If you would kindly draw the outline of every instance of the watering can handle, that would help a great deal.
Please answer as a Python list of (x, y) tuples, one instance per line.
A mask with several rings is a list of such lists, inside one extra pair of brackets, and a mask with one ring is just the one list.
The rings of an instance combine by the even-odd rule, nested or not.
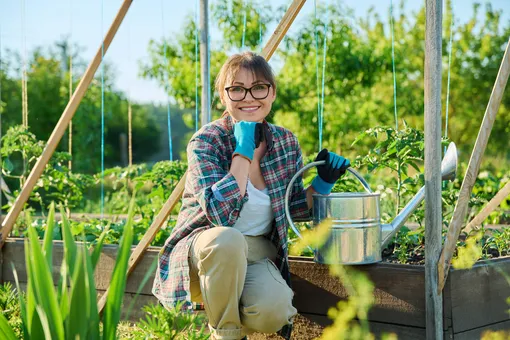
[[(297, 227), (293, 224), (292, 218), (290, 214), (289, 203), (289, 198), (292, 191), (292, 187), (296, 179), (300, 175), (305, 171), (312, 167), (324, 164), (325, 162), (324, 160), (313, 162), (308, 164), (298, 171), (290, 181), (287, 187), (285, 198), (285, 211), (286, 217), (293, 231), (301, 238), (302, 237)], [(355, 170), (350, 167), (346, 169), (357, 178), (368, 193), (373, 193), (369, 185), (363, 177)]]

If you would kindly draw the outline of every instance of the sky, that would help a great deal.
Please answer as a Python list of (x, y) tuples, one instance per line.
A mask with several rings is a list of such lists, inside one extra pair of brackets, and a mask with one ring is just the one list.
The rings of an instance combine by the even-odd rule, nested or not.
[[(2, 50), (8, 48), (23, 54), (25, 50), (28, 56), (35, 47), (51, 45), (69, 35), (72, 42), (78, 44), (85, 49), (80, 55), (88, 64), (92, 59), (123, 1), (119, 0), (0, 0), (0, 43)], [(105, 57), (108, 62), (114, 65), (116, 72), (116, 88), (125, 91), (132, 101), (162, 103), (167, 101), (165, 93), (155, 81), (143, 79), (138, 75), (139, 62), (148, 59), (147, 46), (151, 39), (160, 40), (162, 36), (169, 36), (179, 33), (183, 27), (184, 20), (188, 15), (195, 16), (197, 1), (134, 0)], [(472, 16), (472, 6), (474, 2), (491, 3), (492, 7), (503, 11), (503, 21), (510, 22), (510, 0), (492, 0), (488, 1), (464, 0), (453, 0), (454, 14), (459, 22), (464, 22)], [(355, 10), (356, 16), (363, 16), (372, 5), (382, 18), (388, 11), (391, 0), (344, 0), (344, 4)], [(309, 15), (314, 13), (314, 0), (307, 0), (294, 23), (299, 22)], [(424, 0), (406, 0), (405, 12), (418, 11), (424, 5)], [(271, 0), (274, 7), (291, 3), (291, 0)], [(264, 40), (265, 43), (276, 26), (276, 22), (269, 30)], [(210, 7), (222, 0), (209, 0)], [(212, 43), (214, 47), (215, 31), (211, 30)], [(393, 0), (394, 5), (397, 9), (401, 0)], [(327, 2), (319, 0), (317, 4)], [(264, 0), (256, 0), (262, 4)], [(399, 14), (395, 8), (395, 15)]]

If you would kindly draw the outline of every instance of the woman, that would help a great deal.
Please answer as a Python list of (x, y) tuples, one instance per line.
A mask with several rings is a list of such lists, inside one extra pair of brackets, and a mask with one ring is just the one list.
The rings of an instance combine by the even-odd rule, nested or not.
[[(193, 136), (188, 145), (188, 172), (181, 208), (175, 228), (161, 252), (153, 292), (164, 306), (172, 306), (183, 300), (185, 309), (192, 309), (192, 302), (203, 302), (208, 318), (212, 339), (240, 339), (253, 332), (273, 333), (279, 331), (282, 336), (289, 338), (292, 320), (298, 311), (292, 306), (293, 293), (290, 287), (287, 242), (287, 223), (284, 210), (284, 197), (288, 182), (303, 165), (301, 151), (297, 139), (290, 131), (265, 122), (276, 96), (276, 86), (273, 72), (264, 58), (251, 52), (231, 56), (223, 66), (216, 80), (216, 89), (226, 110), (222, 118), (204, 126)], [(308, 218), (314, 193), (328, 194), (350, 164), (349, 160), (323, 149), (315, 160), (325, 160), (326, 164), (318, 168), (318, 175), (305, 191), (301, 177), (295, 181), (290, 200), (290, 210), (293, 218)]]

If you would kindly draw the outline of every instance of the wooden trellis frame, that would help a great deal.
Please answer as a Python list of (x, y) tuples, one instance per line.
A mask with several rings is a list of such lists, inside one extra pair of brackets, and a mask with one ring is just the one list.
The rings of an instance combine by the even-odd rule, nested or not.
[(499, 206), (504, 199), (510, 195), (510, 181), (505, 184), (505, 185), (489, 202), (469, 223), (463, 230), (468, 233), (475, 228), (481, 225), (481, 224), (489, 215), (493, 211)]
[(466, 217), (469, 199), (479, 171), (482, 157), (485, 151), (494, 122), (501, 103), (502, 98), (510, 73), (510, 39), (509, 39), (491, 95), (484, 116), (471, 156), (460, 191), (459, 198), (456, 204), (440, 259), (438, 266), (439, 285), (438, 288), (439, 291), (443, 289), (448, 275), (449, 269), (455, 248)]

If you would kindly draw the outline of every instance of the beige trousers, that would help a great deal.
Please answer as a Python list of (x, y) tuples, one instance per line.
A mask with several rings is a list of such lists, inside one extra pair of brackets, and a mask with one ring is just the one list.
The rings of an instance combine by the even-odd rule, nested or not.
[(203, 302), (209, 321), (209, 326), (213, 339), (237, 340), (248, 334), (255, 332), (272, 333), (279, 331), (283, 326), (290, 324), (297, 311), (292, 305), (293, 292), (283, 278), (273, 262), (277, 252), (271, 242), (262, 236), (257, 237), (243, 236), (237, 229), (226, 227), (215, 227), (200, 233), (194, 241), (190, 251), (190, 288), (193, 302)]

